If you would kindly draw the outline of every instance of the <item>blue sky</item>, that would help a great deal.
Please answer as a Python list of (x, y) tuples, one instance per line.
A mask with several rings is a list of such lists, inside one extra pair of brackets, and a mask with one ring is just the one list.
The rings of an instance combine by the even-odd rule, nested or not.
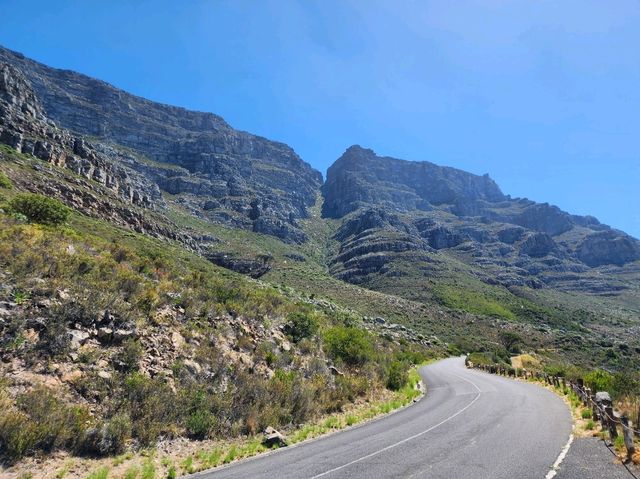
[(380, 154), (453, 166), (480, 174), (489, 173), (508, 194), (556, 204), (572, 213), (593, 215), (640, 238), (640, 0), (472, 1), (283, 0), (175, 1), (55, 1), (1, 0), (0, 44), (53, 66), (81, 71), (149, 99), (221, 114), (232, 126), (290, 144), (304, 159), (323, 172), (351, 143), (371, 147)]

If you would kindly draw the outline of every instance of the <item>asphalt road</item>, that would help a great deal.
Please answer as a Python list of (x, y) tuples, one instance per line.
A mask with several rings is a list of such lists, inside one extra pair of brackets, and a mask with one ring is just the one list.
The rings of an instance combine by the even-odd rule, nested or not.
[(334, 434), (208, 472), (199, 473), (194, 477), (215, 479), (248, 478), (293, 479), (345, 478), (380, 479), (388, 478), (505, 479), (544, 479), (568, 440), (572, 425), (569, 410), (558, 396), (540, 387), (464, 368), (463, 358), (452, 358), (424, 367), (419, 371), (428, 387), (427, 395), (416, 404), (381, 419)]

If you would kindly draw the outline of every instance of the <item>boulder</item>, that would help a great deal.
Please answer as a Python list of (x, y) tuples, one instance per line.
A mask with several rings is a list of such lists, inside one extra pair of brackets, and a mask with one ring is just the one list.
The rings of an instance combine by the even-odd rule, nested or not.
[(269, 425), (264, 432), (264, 437), (261, 443), (266, 447), (270, 448), (275, 447), (285, 447), (288, 445), (285, 436)]
[(73, 349), (77, 349), (82, 345), (88, 340), (90, 336), (88, 332), (83, 331), (79, 330), (72, 329), (68, 331), (70, 338), (70, 344)]

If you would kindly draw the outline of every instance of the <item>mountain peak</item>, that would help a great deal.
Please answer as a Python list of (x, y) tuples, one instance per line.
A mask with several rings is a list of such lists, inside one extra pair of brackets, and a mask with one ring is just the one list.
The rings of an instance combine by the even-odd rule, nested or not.
[(373, 150), (353, 144), (329, 169), (323, 191), (325, 196), (324, 215), (331, 217), (340, 217), (362, 206), (369, 205), (382, 205), (398, 211), (429, 210), (442, 205), (448, 205), (464, 214), (472, 214), (477, 201), (497, 202), (507, 199), (498, 186), (488, 175), (480, 176), (450, 167), (443, 167), (427, 161), (415, 162), (377, 155)]

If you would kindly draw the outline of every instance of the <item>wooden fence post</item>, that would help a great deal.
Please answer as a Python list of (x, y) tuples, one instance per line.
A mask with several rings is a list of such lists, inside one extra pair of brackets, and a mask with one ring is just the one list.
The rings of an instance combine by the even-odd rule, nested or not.
[(616, 421), (613, 409), (611, 405), (605, 406), (605, 411), (606, 419), (608, 424), (608, 428), (610, 435), (611, 440), (613, 443), (618, 436)]
[(634, 453), (635, 453), (635, 449), (632, 430), (631, 423), (626, 413), (620, 417), (620, 421), (622, 426), (625, 446), (627, 450), (627, 461), (631, 461)]

